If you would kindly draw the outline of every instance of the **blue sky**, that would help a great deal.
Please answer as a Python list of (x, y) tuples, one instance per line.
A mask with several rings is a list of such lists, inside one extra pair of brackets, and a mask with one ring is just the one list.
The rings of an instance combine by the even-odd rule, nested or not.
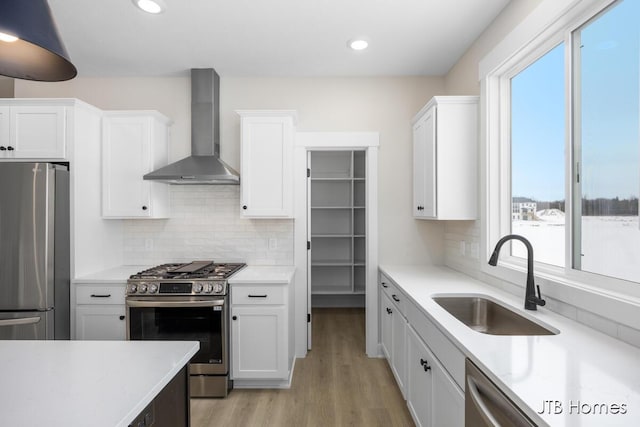
[[(638, 197), (640, 185), (639, 87), (640, 71), (640, 0), (625, 0), (582, 28), (580, 57), (582, 110), (582, 155), (583, 195), (590, 197)], [(540, 201), (564, 199), (564, 142), (565, 136), (564, 47), (562, 43), (512, 79), (512, 195), (533, 198)]]

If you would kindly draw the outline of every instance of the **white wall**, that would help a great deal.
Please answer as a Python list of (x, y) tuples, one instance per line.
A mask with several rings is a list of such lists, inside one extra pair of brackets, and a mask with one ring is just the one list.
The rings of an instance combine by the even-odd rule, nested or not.
[[(445, 76), (445, 87), (447, 95), (480, 95), (480, 85), (478, 77), (478, 69), (480, 60), (487, 54), (502, 40), (533, 10), (540, 4), (542, 0), (511, 1)], [(478, 278), (481, 276), (477, 251), (469, 250), (480, 243), (480, 220), (476, 221), (450, 221), (445, 224), (444, 246), (445, 256), (445, 265)], [(466, 249), (464, 255), (460, 252), (461, 242), (465, 242)], [(479, 175), (477, 192), (480, 193), (480, 184), (481, 180)], [(480, 164), (478, 168), (479, 174), (482, 168)]]
[[(221, 76), (221, 157), (233, 167), (239, 169), (239, 118), (233, 111), (237, 109), (296, 109), (299, 115), (298, 131), (375, 131), (380, 133), (379, 170), (379, 258), (381, 263), (424, 263), (441, 264), (444, 260), (443, 242), (444, 224), (436, 222), (412, 220), (412, 139), (410, 119), (432, 96), (445, 94), (445, 80), (441, 77), (335, 78), (237, 78)], [(15, 80), (15, 97), (76, 97), (103, 109), (157, 109), (174, 120), (169, 159), (176, 160), (190, 153), (190, 89), (188, 77), (170, 78), (77, 78), (67, 82), (43, 83)], [(208, 221), (213, 212), (205, 212), (197, 221)], [(132, 225), (127, 222), (127, 229), (133, 233)], [(129, 241), (130, 251), (136, 246)], [(162, 232), (157, 230), (157, 238), (161, 238)]]

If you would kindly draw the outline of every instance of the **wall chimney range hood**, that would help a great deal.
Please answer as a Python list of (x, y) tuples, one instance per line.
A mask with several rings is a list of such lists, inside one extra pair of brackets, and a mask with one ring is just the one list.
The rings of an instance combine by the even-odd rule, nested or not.
[(191, 156), (170, 164), (145, 175), (143, 179), (172, 184), (204, 184), (215, 185), (227, 184), (235, 185), (239, 184), (239, 174), (219, 158), (219, 149), (220, 145), (219, 136), (219, 76), (214, 69), (191, 69)]

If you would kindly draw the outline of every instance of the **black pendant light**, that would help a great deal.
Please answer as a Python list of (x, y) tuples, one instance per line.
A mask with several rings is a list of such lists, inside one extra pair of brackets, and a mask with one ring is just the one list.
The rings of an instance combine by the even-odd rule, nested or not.
[(77, 74), (76, 68), (70, 61), (69, 56), (60, 38), (49, 7), (47, 0), (0, 0), (0, 75), (23, 79), (39, 81), (62, 81), (74, 78)]

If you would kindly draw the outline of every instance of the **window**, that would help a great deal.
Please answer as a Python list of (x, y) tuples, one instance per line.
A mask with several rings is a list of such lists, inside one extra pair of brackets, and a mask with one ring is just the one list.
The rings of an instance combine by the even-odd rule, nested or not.
[[(564, 78), (564, 44), (560, 44), (530, 65), (511, 79), (511, 183), (512, 215), (511, 232), (526, 237), (535, 249), (533, 258), (537, 261), (559, 266), (565, 266), (565, 219), (564, 170), (565, 122), (564, 115), (565, 101)], [(512, 247), (512, 256), (526, 257), (526, 247), (515, 243)]]
[[(629, 281), (640, 283), (640, 226), (638, 215), (640, 188), (640, 52), (640, 2), (632, 0), (586, 0), (572, 2), (577, 10), (572, 17), (581, 22), (559, 19), (542, 32), (539, 45), (530, 44), (488, 73), (483, 87), (488, 98), (487, 127), (488, 142), (487, 193), (488, 212), (487, 225), (488, 246), (501, 236), (510, 233), (523, 235), (531, 241), (538, 270), (555, 277), (600, 284), (604, 275), (616, 290), (629, 286)], [(513, 243), (509, 254), (502, 259), (508, 264), (522, 266), (526, 251), (522, 244)], [(496, 60), (489, 55), (488, 63)]]
[(640, 188), (639, 111), (638, 107), (639, 89), (639, 37), (640, 1), (626, 0), (616, 3), (573, 32), (573, 74), (574, 112), (573, 117), (574, 136), (573, 145), (575, 164), (573, 240), (574, 246), (573, 265), (575, 269), (633, 281), (640, 283), (640, 232), (638, 220), (638, 198)]

